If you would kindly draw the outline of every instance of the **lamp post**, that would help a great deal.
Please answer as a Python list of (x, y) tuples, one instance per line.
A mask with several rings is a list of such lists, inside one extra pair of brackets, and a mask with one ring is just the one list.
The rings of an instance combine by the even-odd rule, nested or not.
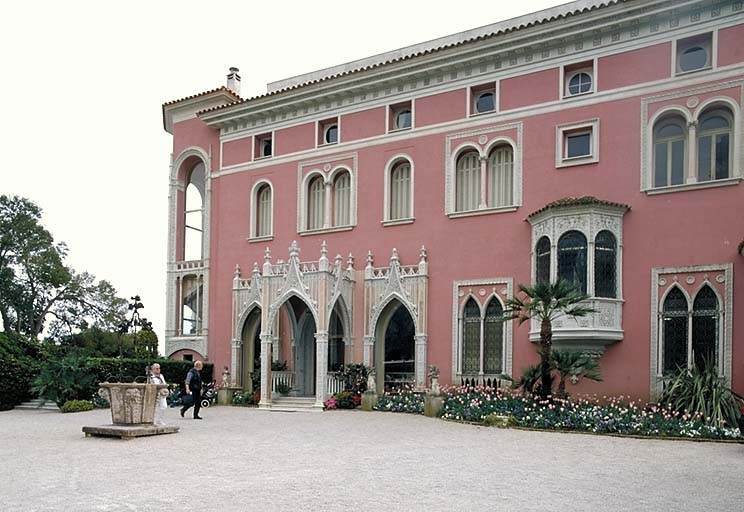
[[(131, 296), (131, 301), (128, 305), (128, 309), (131, 313), (131, 316), (119, 325), (119, 374), (118, 379), (120, 383), (123, 378), (123, 338), (131, 329), (133, 338), (136, 343), (136, 338), (137, 328), (146, 329), (151, 329), (152, 323), (145, 318), (139, 316), (139, 310), (144, 307), (142, 303), (139, 295)], [(149, 365), (146, 369), (146, 376), (148, 382), (149, 380)]]

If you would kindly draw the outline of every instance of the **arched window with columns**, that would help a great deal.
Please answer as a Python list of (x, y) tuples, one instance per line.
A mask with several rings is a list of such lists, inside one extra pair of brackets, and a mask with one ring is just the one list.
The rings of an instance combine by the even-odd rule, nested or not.
[(345, 171), (341, 171), (333, 178), (333, 226), (345, 226), (350, 224), (350, 204), (351, 180), (349, 172)]
[(411, 165), (409, 161), (405, 160), (401, 160), (394, 165), (390, 173), (389, 182), (389, 204), (387, 205), (389, 210), (388, 220), (396, 220), (407, 219), (412, 217), (412, 180)]
[(203, 162), (198, 162), (189, 173), (186, 189), (184, 211), (184, 261), (200, 260), (203, 259), (203, 234), (205, 187), (205, 168)]
[(687, 171), (687, 153), (688, 135), (687, 124), (684, 118), (677, 114), (670, 114), (662, 117), (655, 123), (653, 133), (653, 160), (654, 174), (653, 187), (663, 187), (684, 184)]
[(478, 151), (467, 151), (458, 156), (456, 170), (456, 211), (461, 212), (475, 210), (478, 208), (480, 195), (480, 160)]
[(733, 147), (731, 143), (732, 137), (733, 116), (729, 108), (715, 107), (703, 112), (698, 121), (697, 134), (697, 175), (698, 181), (702, 182), (730, 178), (731, 172)]
[(254, 237), (266, 237), (272, 235), (272, 221), (273, 199), (271, 186), (267, 183), (263, 183), (258, 186), (253, 199), (254, 201), (254, 210), (255, 214), (254, 227)]
[(487, 166), (487, 203), (488, 207), (498, 207), (511, 206), (513, 203), (513, 175), (514, 153), (513, 148), (507, 144), (499, 144), (492, 149), (489, 154)]
[(308, 186), (308, 200), (307, 229), (311, 230), (316, 229), (320, 229), (324, 227), (325, 206), (325, 182), (323, 177), (319, 175), (312, 178)]

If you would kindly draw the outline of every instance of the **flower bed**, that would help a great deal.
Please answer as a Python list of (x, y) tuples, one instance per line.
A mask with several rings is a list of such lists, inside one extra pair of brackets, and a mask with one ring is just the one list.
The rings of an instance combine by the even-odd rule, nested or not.
[(516, 426), (536, 429), (579, 431), (604, 434), (608, 433), (641, 436), (722, 439), (742, 439), (740, 429), (706, 424), (703, 418), (678, 413), (657, 404), (645, 404), (633, 401), (625, 402), (622, 397), (609, 399), (604, 404), (595, 399), (581, 398), (570, 400), (541, 401), (536, 397), (526, 397), (507, 390), (484, 388), (450, 388), (445, 390), (442, 418), (482, 423), (489, 414), (512, 416)]
[(345, 390), (335, 394), (324, 402), (324, 407), (326, 410), (339, 409), (353, 409), (361, 404), (361, 395), (350, 390)]
[(380, 397), (374, 409), (380, 411), (409, 413), (416, 414), (423, 414), (424, 410), (424, 393), (416, 392), (411, 389), (404, 389), (394, 392), (386, 393)]

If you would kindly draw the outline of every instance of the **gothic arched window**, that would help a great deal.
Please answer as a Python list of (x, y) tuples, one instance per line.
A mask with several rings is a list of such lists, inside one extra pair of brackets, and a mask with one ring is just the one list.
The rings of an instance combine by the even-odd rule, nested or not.
[(674, 371), (678, 368), (687, 366), (688, 359), (687, 355), (688, 319), (688, 305), (686, 297), (676, 285), (668, 294), (664, 301), (662, 317), (663, 327), (663, 373)]
[(463, 349), (462, 360), (462, 367), (463, 373), (478, 373), (480, 368), (480, 324), (481, 320), (479, 307), (475, 300), (471, 297), (467, 302), (463, 311), (462, 334), (462, 345)]
[(611, 232), (605, 230), (599, 232), (595, 238), (594, 255), (594, 275), (595, 297), (616, 298), (617, 294), (616, 286), (617, 272), (617, 243), (615, 237)]
[(587, 243), (586, 238), (580, 231), (568, 231), (561, 236), (558, 242), (558, 252), (557, 256), (558, 272), (558, 278), (573, 284), (582, 293), (587, 293)]
[(551, 248), (550, 240), (547, 236), (543, 236), (538, 241), (535, 249), (536, 279), (536, 283), (546, 283), (550, 282)]
[(719, 305), (717, 296), (710, 286), (705, 285), (698, 292), (693, 302), (692, 323), (692, 353), (694, 364), (700, 367), (706, 362), (717, 365), (719, 330)]
[(484, 338), (483, 342), (484, 350), (484, 365), (483, 372), (486, 374), (498, 374), (502, 373), (503, 351), (504, 327), (503, 318), (503, 308), (497, 298), (493, 297), (487, 306), (484, 321)]

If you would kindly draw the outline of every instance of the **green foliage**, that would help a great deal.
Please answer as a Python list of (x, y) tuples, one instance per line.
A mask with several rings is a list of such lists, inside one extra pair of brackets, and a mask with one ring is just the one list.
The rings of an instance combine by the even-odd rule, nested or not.
[(338, 372), (338, 376), (344, 383), (346, 389), (356, 394), (360, 394), (367, 390), (367, 379), (371, 370), (371, 368), (362, 364), (352, 364), (342, 365)]
[[(272, 371), (286, 371), (287, 369), (287, 361), (285, 360), (284, 362), (274, 361), (272, 361), (271, 368)], [(260, 364), (260, 360), (257, 360), (259, 363)], [(259, 367), (256, 368), (260, 368), (260, 366)]]
[(234, 392), (232, 400), (232, 405), (243, 406), (248, 406), (257, 405), (260, 400), (260, 390), (254, 392), (244, 391), (238, 391)]
[(156, 333), (150, 329), (144, 329), (134, 334), (129, 335), (133, 342), (135, 355), (139, 358), (150, 358), (158, 356), (158, 338)]
[[(70, 333), (94, 323), (105, 329), (114, 329), (118, 321), (124, 317), (126, 302), (117, 296), (114, 288), (105, 281), (95, 282), (94, 276), (85, 272), (79, 273), (64, 264), (67, 253), (65, 243), (55, 243), (51, 233), (40, 224), (42, 210), (31, 201), (18, 196), (0, 195), (0, 317), (6, 330), (37, 338), (47, 326), (50, 338), (57, 339), (64, 333)], [(47, 318), (54, 319), (47, 325)]]
[(486, 388), (459, 387), (445, 390), (441, 416), (446, 419), (482, 423), (491, 415), (512, 416), (515, 426), (552, 430), (576, 431), (659, 437), (674, 437), (728, 439), (742, 439), (739, 428), (728, 428), (722, 425), (706, 424), (700, 417), (675, 411), (669, 406), (624, 401), (622, 397), (602, 402), (592, 399), (565, 400), (558, 398), (551, 400), (543, 400), (535, 396), (526, 396), (510, 390)]
[(349, 390), (345, 390), (334, 394), (324, 402), (324, 409), (353, 409), (361, 404), (361, 395)]
[(284, 383), (279, 383), (274, 387), (276, 387), (276, 391), (281, 395), (285, 396), (288, 395), (291, 390), (290, 386)]
[(32, 380), (39, 374), (41, 362), (45, 356), (42, 346), (35, 340), (31, 340), (23, 336), (10, 332), (0, 332), (0, 410), (6, 410), (31, 398), (32, 394), (30, 390)]
[(582, 304), (589, 296), (579, 291), (572, 283), (559, 279), (554, 283), (540, 282), (531, 287), (520, 284), (519, 288), (524, 297), (514, 297), (506, 301), (505, 316), (518, 320), (520, 324), (534, 318), (540, 323), (540, 347), (538, 351), (541, 360), (539, 367), (541, 378), (539, 393), (544, 400), (552, 391), (552, 322), (563, 315), (574, 318), (582, 317), (594, 312), (595, 310)]
[(65, 348), (78, 348), (83, 350), (92, 357), (111, 358), (119, 356), (120, 346), (124, 358), (135, 358), (136, 354), (134, 340), (131, 335), (123, 335), (115, 331), (106, 331), (96, 326), (92, 326), (74, 334), (63, 337), (59, 340), (59, 346)]
[(66, 413), (88, 411), (94, 409), (94, 402), (87, 400), (68, 400), (63, 404), (61, 408), (61, 412)]
[(723, 378), (719, 377), (718, 370), (713, 362), (706, 360), (701, 366), (694, 365), (690, 368), (681, 368), (664, 379), (664, 390), (661, 397), (660, 402), (669, 406), (675, 411), (696, 417), (707, 424), (720, 427), (726, 425), (732, 428), (736, 427), (741, 414), (741, 408), (744, 401), (727, 386)]
[(40, 373), (33, 381), (32, 390), (42, 399), (54, 401), (59, 407), (69, 400), (87, 400), (91, 399), (96, 389), (97, 383), (89, 365), (87, 357), (79, 352), (70, 352), (62, 358), (49, 358), (42, 364)]
[(424, 393), (416, 392), (411, 389), (405, 388), (395, 392), (386, 393), (379, 398), (377, 403), (374, 407), (375, 411), (400, 412), (416, 414), (423, 414), (425, 398)]
[(540, 368), (534, 365), (529, 365), (523, 369), (519, 380), (512, 383), (512, 387), (516, 389), (520, 389), (524, 392), (530, 394), (537, 394), (540, 386), (541, 376)]
[(579, 352), (571, 351), (554, 350), (552, 353), (552, 366), (555, 372), (558, 373), (558, 385), (557, 396), (563, 398), (567, 397), (566, 388), (566, 380), (568, 380), (573, 384), (577, 384), (581, 379), (586, 378), (598, 382), (603, 381), (600, 372), (599, 365), (596, 359), (587, 356)]

